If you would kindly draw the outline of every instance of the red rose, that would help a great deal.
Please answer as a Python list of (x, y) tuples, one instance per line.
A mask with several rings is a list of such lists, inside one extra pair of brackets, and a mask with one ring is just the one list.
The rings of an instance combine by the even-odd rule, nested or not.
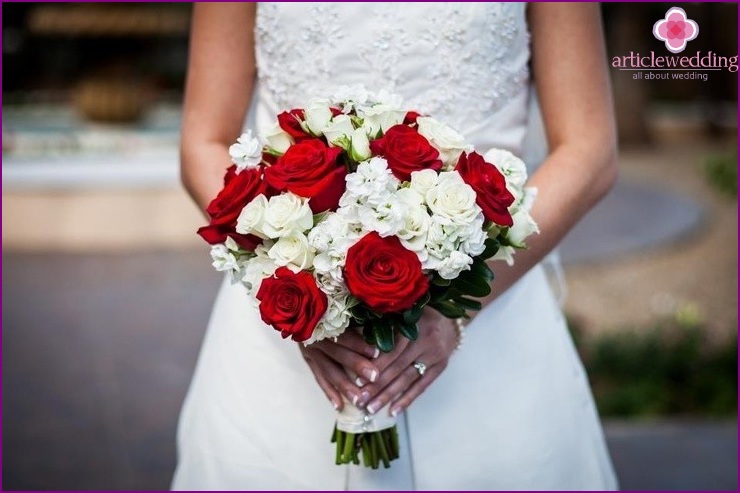
[(511, 227), (514, 223), (508, 209), (516, 199), (506, 187), (505, 177), (494, 165), (487, 163), (481, 155), (475, 152), (467, 154), (462, 153), (455, 168), (460, 174), (464, 181), (472, 187), (476, 193), (476, 202), (481, 208), (486, 219), (498, 225)]
[(414, 110), (407, 112), (404, 118), (403, 124), (406, 125), (413, 125), (417, 123), (417, 119), (422, 115)]
[(278, 158), (275, 165), (265, 169), (265, 178), (268, 184), (281, 192), (288, 191), (305, 198), (309, 198), (309, 204), (314, 214), (337, 208), (341, 196), (345, 190), (345, 178), (347, 174), (346, 168), (337, 161), (343, 149), (336, 147), (327, 147), (322, 140), (314, 138), (304, 140), (291, 146), (284, 155)]
[(280, 332), (283, 338), (291, 337), (294, 341), (301, 342), (310, 338), (315, 328), (327, 309), (328, 301), (326, 294), (319, 289), (313, 276), (307, 271), (300, 271), (296, 274), (286, 267), (280, 267), (275, 272), (274, 276), (263, 280), (255, 297), (260, 301), (259, 308), (262, 320)]
[(429, 142), (426, 138), (419, 134), (417, 130), (402, 124), (391, 127), (381, 138), (370, 143), (370, 148), (374, 155), (383, 156), (388, 162), (389, 167), (395, 176), (402, 181), (410, 181), (411, 172), (427, 169), (440, 170), (442, 166), (442, 161), (438, 159), (439, 153)]
[(267, 194), (267, 188), (262, 179), (262, 168), (256, 168), (244, 170), (237, 174), (235, 166), (230, 166), (224, 178), (224, 186), (215, 199), (211, 201), (206, 210), (210, 220), (209, 225), (200, 228), (197, 233), (209, 244), (223, 243), (227, 237), (231, 237), (243, 248), (252, 251), (263, 241), (256, 236), (239, 234), (235, 231), (237, 219), (243, 208), (259, 194)]
[(394, 236), (382, 238), (375, 231), (365, 236), (348, 250), (344, 272), (344, 276), (349, 292), (364, 303), (368, 307), (378, 313), (402, 312), (412, 307), (428, 290), (428, 279), (422, 271), (421, 264), (416, 254), (403, 247), (399, 239)]
[(313, 137), (301, 128), (300, 121), (305, 120), (305, 113), (303, 109), (292, 109), (292, 110), (280, 113), (277, 118), (279, 126), (287, 133), (293, 137), (297, 141)]

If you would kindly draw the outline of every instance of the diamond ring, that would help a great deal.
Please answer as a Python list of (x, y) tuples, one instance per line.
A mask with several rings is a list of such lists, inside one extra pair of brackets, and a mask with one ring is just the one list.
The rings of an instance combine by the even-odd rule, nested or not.
[(427, 369), (427, 367), (424, 363), (420, 362), (416, 362), (413, 364), (413, 368), (415, 368), (421, 377), (424, 375)]

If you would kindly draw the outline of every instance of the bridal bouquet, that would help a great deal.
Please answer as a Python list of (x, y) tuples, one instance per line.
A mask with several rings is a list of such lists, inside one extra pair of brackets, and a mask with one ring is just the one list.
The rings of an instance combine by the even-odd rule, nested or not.
[[(512, 263), (512, 254), (537, 227), (529, 214), (536, 190), (523, 187), (527, 177), (524, 163), (506, 150), (492, 149), (481, 156), (460, 134), (436, 119), (402, 108), (397, 97), (383, 93), (372, 94), (357, 86), (343, 89), (332, 99), (313, 99), (307, 107), (280, 113), (273, 128), (258, 137), (247, 131), (228, 149), (234, 164), (227, 170), (222, 190), (206, 209), (211, 222), (197, 231), (211, 246), (214, 268), (230, 273), (233, 282), (241, 283), (257, 304), (262, 320), (285, 337), (306, 344), (339, 336), (349, 328), (360, 330), (365, 340), (385, 352), (393, 350), (395, 337), (417, 338), (417, 324), (426, 305), (451, 318), (467, 318), (467, 311), (482, 308), (475, 298), (489, 295), (493, 274), (485, 260), (502, 259)], [(375, 468), (399, 456), (394, 418), (381, 411), (372, 416), (346, 401), (332, 436), (337, 448), (336, 463), (360, 463)]]

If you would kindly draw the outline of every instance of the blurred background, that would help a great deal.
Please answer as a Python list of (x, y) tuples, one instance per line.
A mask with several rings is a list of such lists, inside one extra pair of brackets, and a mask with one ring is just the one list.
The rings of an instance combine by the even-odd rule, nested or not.
[[(204, 221), (179, 185), (177, 148), (190, 4), (61, 4), (27, 3), (2, 5), (3, 87), (2, 91), (3, 461), (2, 489), (167, 489), (175, 463), (175, 426), (220, 277), (211, 267), (207, 249), (194, 232)], [(611, 69), (620, 133), (620, 180), (610, 195), (567, 237), (561, 250), (569, 292), (565, 307), (577, 345), (588, 370), (623, 489), (737, 489), (737, 72), (708, 71), (708, 80), (634, 80), (632, 72)], [(603, 5), (609, 58), (640, 51), (666, 55), (664, 46), (651, 35), (652, 26), (673, 4), (613, 4)], [(688, 50), (737, 56), (737, 4), (679, 4), (701, 28)]]

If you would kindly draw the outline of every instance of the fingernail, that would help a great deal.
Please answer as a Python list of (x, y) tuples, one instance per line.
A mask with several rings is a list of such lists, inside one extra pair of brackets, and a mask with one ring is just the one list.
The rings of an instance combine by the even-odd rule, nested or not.
[(378, 375), (378, 371), (374, 369), (365, 368), (362, 373), (365, 378), (366, 378), (371, 382), (375, 382), (377, 379)]
[(373, 401), (366, 407), (367, 411), (371, 414), (375, 414), (380, 406), (380, 403), (376, 401)]
[(357, 406), (361, 407), (365, 405), (368, 400), (369, 400), (370, 396), (369, 392), (365, 391), (362, 391), (358, 400)]
[(339, 404), (338, 402), (334, 401), (332, 401), (332, 404), (335, 410), (338, 410), (340, 405)]
[(355, 382), (356, 385), (361, 388), (365, 385), (365, 381), (360, 377), (357, 377), (354, 382)]
[(375, 348), (374, 353), (372, 357), (374, 358), (372, 359), (378, 358), (380, 354), (380, 350), (377, 348)]
[(399, 408), (393, 408), (390, 412), (390, 413), (392, 417), (397, 417), (399, 413), (400, 415), (401, 409)]
[(356, 406), (357, 404), (358, 399), (359, 399), (358, 395), (355, 394), (350, 396), (352, 404)]

